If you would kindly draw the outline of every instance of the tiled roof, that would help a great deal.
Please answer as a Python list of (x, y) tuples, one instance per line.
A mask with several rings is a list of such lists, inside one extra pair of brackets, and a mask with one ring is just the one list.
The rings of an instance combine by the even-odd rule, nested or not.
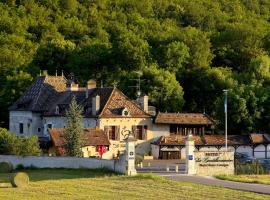
[(111, 96), (108, 101), (104, 107), (103, 111), (101, 112), (100, 117), (122, 117), (121, 112), (125, 107), (128, 110), (130, 118), (131, 117), (152, 117), (141, 109), (140, 106), (126, 96), (119, 90), (115, 88)]
[(265, 134), (260, 134), (252, 133), (251, 135), (250, 133), (250, 137), (251, 139), (253, 144), (261, 144), (270, 143), (270, 139), (269, 135)]
[(49, 106), (49, 104), (51, 97), (55, 96), (60, 92), (62, 92), (66, 90), (66, 80), (64, 77), (60, 76), (39, 76), (26, 91), (9, 109), (12, 110), (18, 110), (35, 111), (39, 111), (46, 110)]
[[(40, 111), (44, 112), (44, 116), (63, 116), (70, 103), (73, 96), (75, 97), (77, 102), (83, 109), (83, 114), (85, 117), (96, 117), (100, 116), (105, 117), (123, 117), (121, 112), (124, 108), (128, 109), (129, 113), (130, 113), (129, 117), (152, 117), (143, 111), (138, 104), (127, 98), (122, 92), (115, 88), (109, 87), (99, 88), (95, 88), (88, 90), (88, 98), (86, 95), (86, 88), (79, 88), (78, 91), (66, 91), (67, 80), (61, 76), (39, 76), (27, 90), (10, 108), (10, 110)], [(95, 116), (92, 115), (92, 98), (98, 95), (100, 96), (100, 108)], [(59, 113), (55, 112), (57, 107), (59, 108)]]
[(213, 120), (211, 118), (204, 114), (200, 113), (158, 113), (157, 117), (156, 115), (155, 123), (160, 124), (184, 124), (201, 125), (208, 125), (213, 124)]
[[(222, 135), (206, 135), (204, 136), (193, 136), (195, 143), (195, 145), (225, 145), (225, 137)], [(158, 139), (154, 144), (159, 145), (185, 145), (185, 137), (187, 136), (177, 135), (171, 135), (169, 136), (163, 136)], [(252, 141), (250, 139), (248, 135), (244, 136), (240, 135), (228, 135), (228, 145), (250, 145)]]
[[(84, 129), (85, 146), (94, 146), (103, 145), (107, 146), (111, 144), (110, 143), (107, 136), (105, 134), (101, 129), (91, 128), (88, 129)], [(61, 147), (64, 146), (64, 137), (63, 137), (65, 129), (63, 128), (51, 128), (53, 129), (49, 129), (49, 133), (50, 133), (53, 144), (57, 147)]]

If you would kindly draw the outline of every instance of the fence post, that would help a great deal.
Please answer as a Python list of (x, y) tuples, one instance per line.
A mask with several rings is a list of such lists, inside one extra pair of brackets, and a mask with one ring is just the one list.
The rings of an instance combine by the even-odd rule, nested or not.
[(178, 173), (178, 165), (176, 165), (175, 168), (175, 172)]
[(169, 170), (169, 165), (166, 166), (166, 171), (169, 172), (170, 168)]

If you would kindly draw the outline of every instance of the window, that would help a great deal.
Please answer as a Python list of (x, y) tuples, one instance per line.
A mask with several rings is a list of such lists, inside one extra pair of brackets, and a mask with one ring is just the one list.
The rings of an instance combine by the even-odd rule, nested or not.
[(40, 127), (37, 129), (38, 133), (42, 132), (41, 131), (41, 128)]
[(47, 128), (49, 129), (52, 128), (52, 124), (47, 124)]
[(108, 129), (108, 135), (110, 140), (116, 140), (116, 127), (114, 126), (109, 126)]
[(23, 123), (19, 123), (19, 133), (22, 134), (24, 133), (23, 127)]
[(143, 126), (136, 126), (136, 131), (135, 136), (136, 134), (136, 139), (141, 140), (143, 140)]
[(147, 126), (137, 125), (139, 126), (134, 126), (134, 134), (136, 139), (140, 140), (144, 140), (146, 136), (147, 128)]
[(56, 106), (55, 113), (57, 116), (59, 113), (59, 106)]

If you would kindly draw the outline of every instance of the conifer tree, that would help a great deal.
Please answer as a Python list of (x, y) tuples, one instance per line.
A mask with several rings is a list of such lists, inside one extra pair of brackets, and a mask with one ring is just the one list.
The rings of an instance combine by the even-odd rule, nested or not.
[(75, 97), (73, 97), (70, 104), (69, 108), (66, 112), (66, 127), (64, 135), (65, 144), (64, 145), (66, 151), (66, 155), (76, 157), (81, 157), (82, 155), (82, 151), (81, 149), (83, 145), (83, 136), (82, 117), (82, 109), (77, 103)]

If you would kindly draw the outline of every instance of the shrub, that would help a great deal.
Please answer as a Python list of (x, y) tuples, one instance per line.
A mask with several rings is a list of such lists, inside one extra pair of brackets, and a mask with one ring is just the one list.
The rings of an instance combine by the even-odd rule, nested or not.
[(6, 129), (0, 128), (0, 154), (20, 155), (21, 156), (40, 155), (41, 150), (40, 149), (39, 145), (38, 138), (37, 136), (33, 136), (28, 138), (20, 137), (16, 135), (12, 134)]
[(250, 163), (241, 163), (237, 161), (235, 161), (235, 172), (237, 175), (242, 174), (264, 174), (265, 172), (263, 168), (257, 161)]
[(136, 154), (135, 159), (135, 164), (140, 164), (143, 160), (143, 156)]
[(22, 172), (17, 172), (19, 173), (12, 174), (10, 178), (10, 181), (13, 187), (26, 187), (29, 183), (29, 177), (26, 173)]
[(7, 162), (0, 162), (0, 173), (8, 173), (12, 171), (13, 169), (13, 167), (11, 163)]

